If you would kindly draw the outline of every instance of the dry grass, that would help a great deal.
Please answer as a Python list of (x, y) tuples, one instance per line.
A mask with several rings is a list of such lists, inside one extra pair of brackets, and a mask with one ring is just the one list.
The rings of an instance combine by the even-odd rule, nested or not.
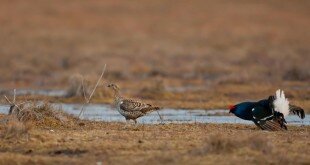
[[(309, 1), (305, 0), (261, 1), (226, 0), (214, 1), (208, 0), (138, 1), (84, 1), (80, 0), (72, 1), (8, 1), (2, 0), (0, 7), (0, 55), (0, 83), (2, 88), (61, 88), (70, 87), (68, 91), (70, 98), (53, 98), (53, 101), (84, 102), (79, 76), (67, 81), (75, 73), (90, 76), (86, 78), (93, 85), (100, 74), (103, 64), (107, 64), (106, 81), (118, 84), (125, 96), (142, 98), (149, 103), (153, 102), (162, 107), (214, 109), (245, 100), (256, 100), (267, 97), (279, 88), (284, 89), (291, 102), (301, 106), (309, 113), (310, 108), (309, 67), (310, 38)], [(68, 121), (50, 111), (48, 106), (26, 109), (22, 116), (29, 121), (34, 121), (34, 127), (29, 131), (25, 124), (13, 120), (6, 127), (0, 126), (1, 132), (12, 136), (29, 136), (28, 143), (20, 139), (15, 140), (0, 138), (0, 164), (93, 164), (100, 162), (111, 164), (282, 164), (309, 164), (309, 127), (296, 127), (286, 132), (263, 132), (251, 126), (198, 124), (142, 126), (137, 130), (122, 130), (123, 125), (118, 123), (77, 122), (74, 118), (67, 117)], [(92, 101), (108, 103), (112, 102), (111, 93), (101, 86), (96, 92)], [(32, 96), (35, 101), (44, 97)]]
[(171, 98), (172, 94), (171, 92), (167, 91), (167, 90), (162, 80), (158, 79), (157, 79), (148, 86), (142, 88), (137, 95), (137, 97), (141, 97), (141, 98), (154, 100), (159, 99), (167, 99)]
[(264, 154), (268, 154), (272, 153), (273, 145), (268, 137), (266, 137), (258, 133), (256, 134), (244, 135), (246, 134), (241, 133), (239, 138), (235, 138), (235, 139), (228, 136), (229, 137), (220, 135), (222, 134), (209, 135), (205, 141), (205, 146), (201, 147), (190, 152), (194, 154), (195, 155), (218, 154), (233, 153), (237, 151), (235, 150), (242, 150), (247, 149), (251, 150), (258, 151)]
[(60, 110), (57, 110), (48, 103), (41, 103), (37, 104), (33, 103), (27, 103), (29, 104), (24, 104), (15, 109), (12, 113), (8, 115), (3, 118), (3, 123), (4, 121), (2, 136), (4, 138), (9, 138), (7, 139), (13, 138), (26, 137), (23, 135), (28, 135), (29, 130), (33, 127), (48, 128), (58, 128), (63, 127), (68, 128), (74, 126), (78, 124), (78, 119), (70, 115), (66, 114)]
[(66, 97), (80, 97), (89, 96), (91, 92), (91, 86), (90, 88), (91, 83), (90, 81), (85, 79), (82, 75), (78, 74), (74, 74), (76, 75), (72, 75), (69, 79), (69, 83), (68, 88), (66, 93)]
[(14, 164), (31, 162), (33, 164), (52, 164), (56, 162), (60, 164), (74, 163), (75, 164), (94, 164), (97, 162), (112, 164), (173, 164), (212, 164), (216, 163), (221, 164), (259, 164), (280, 164), (285, 162), (288, 164), (306, 164), (310, 162), (309, 156), (309, 127), (290, 127), (290, 131), (280, 132), (266, 132), (255, 128), (255, 126), (221, 124), (223, 125), (205, 124), (178, 124), (156, 125), (141, 125), (136, 129), (123, 129), (124, 124), (117, 123), (89, 122), (85, 121), (83, 125), (76, 125), (70, 129), (66, 128), (53, 128), (53, 131), (40, 127), (32, 129), (30, 133), (28, 142), (22, 140), (14, 141), (7, 139), (0, 139), (0, 143), (2, 150), (7, 152), (0, 154), (2, 163), (14, 162)]
[(53, 107), (48, 103), (44, 103), (40, 105), (34, 105), (26, 110), (24, 114), (21, 115), (24, 116), (24, 120), (34, 122), (35, 125), (41, 127), (69, 127), (75, 124), (78, 120), (78, 119), (72, 116), (65, 113), (60, 110)]
[[(194, 0), (189, 3), (185, 1), (134, 2), (106, 1), (86, 1), (65, 2), (58, 0), (50, 2), (30, 0), (26, 3), (19, 1), (12, 2), (2, 1), (0, 9), (0, 45), (1, 43), (0, 80), (1, 86), (7, 88), (13, 87), (26, 88), (64, 88), (70, 85), (69, 96), (81, 96), (81, 83), (78, 79), (73, 81), (67, 81), (68, 78), (77, 73), (90, 76), (86, 79), (94, 84), (104, 64), (108, 65), (105, 77), (106, 82), (116, 82), (124, 91), (125, 95), (158, 101), (164, 106), (187, 108), (224, 108), (229, 104), (247, 99), (260, 99), (273, 93), (276, 89), (281, 88), (292, 94), (292, 99), (309, 111), (309, 85), (310, 75), (308, 67), (310, 59), (309, 52), (310, 25), (308, 10), (310, 3), (304, 0), (296, 1), (285, 0), (281, 2), (274, 0), (264, 2), (256, 0), (247, 2), (236, 0), (232, 2), (228, 0), (216, 1)], [(99, 102), (110, 102), (109, 95), (103, 88), (93, 100)], [(156, 87), (156, 79), (163, 80), (164, 87)], [(68, 98), (73, 101), (81, 98)], [(188, 89), (177, 92), (183, 88)]]
[(32, 128), (32, 124), (29, 122), (24, 122), (20, 121), (14, 116), (10, 116), (6, 119), (6, 123), (4, 125), (4, 129), (1, 133), (1, 138), (8, 139), (9, 139), (28, 138), (28, 134), (31, 128)]
[[(22, 142), (29, 141), (29, 139), (33, 137), (31, 131), (38, 129), (48, 129), (71, 128), (75, 127), (79, 124), (81, 125), (85, 124), (76, 118), (70, 115), (66, 114), (59, 110), (54, 109), (50, 104), (46, 103), (34, 104), (36, 103), (29, 103), (24, 105), (17, 108), (8, 115), (1, 115), (0, 118), (1, 122), (3, 122), (0, 127), (0, 138), (3, 140), (7, 140), (13, 142)], [(6, 151), (5, 149), (0, 151)], [(3, 164), (7, 164), (7, 162)]]
[(57, 0), (52, 2), (43, 2), (30, 1), (26, 3), (19, 1), (12, 3), (3, 0), (1, 7), (0, 20), (2, 27), (0, 31), (1, 55), (1, 76), (0, 81), (7, 86), (42, 87), (64, 87), (65, 80), (73, 74), (78, 73), (85, 75), (98, 76), (104, 63), (108, 65), (107, 79), (121, 81), (125, 84), (131, 81), (151, 80), (155, 77), (171, 80), (167, 85), (172, 86), (180, 85), (173, 80), (183, 84), (190, 84), (198, 80), (204, 83), (235, 83), (297, 81), (305, 82), (310, 80), (309, 67), (309, 35), (310, 22), (308, 18), (308, 12), (309, 2), (304, 0), (294, 2), (287, 0), (279, 2), (274, 0), (262, 2), (257, 0), (249, 2), (238, 0), (232, 2), (225, 0), (218, 2), (214, 1), (194, 0), (189, 5), (187, 1), (164, 2), (144, 2), (140, 1), (128, 2), (110, 1), (106, 2), (88, 1), (65, 2)]

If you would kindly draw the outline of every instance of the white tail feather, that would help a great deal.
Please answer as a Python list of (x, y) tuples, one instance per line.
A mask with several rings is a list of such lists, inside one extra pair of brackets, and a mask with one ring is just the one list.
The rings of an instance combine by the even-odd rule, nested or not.
[(289, 102), (287, 98), (285, 98), (285, 96), (284, 91), (283, 91), (279, 89), (276, 92), (276, 94), (274, 102), (273, 101), (275, 111), (282, 113), (285, 117), (286, 116), (289, 114)]

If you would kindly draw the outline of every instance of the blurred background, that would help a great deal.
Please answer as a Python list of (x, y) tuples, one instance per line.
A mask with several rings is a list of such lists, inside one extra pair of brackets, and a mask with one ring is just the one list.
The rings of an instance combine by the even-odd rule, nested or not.
[[(129, 94), (146, 98), (157, 98), (144, 93), (150, 89), (163, 90), (171, 93), (162, 98), (181, 101), (195, 102), (197, 99), (202, 102), (214, 100), (220, 95), (225, 101), (214, 106), (221, 107), (229, 100), (237, 101), (246, 97), (253, 98), (250, 93), (258, 93), (257, 97), (266, 96), (281, 87), (288, 91), (289, 96), (308, 105), (310, 97), (310, 18), (310, 0), (271, 0), (267, 1), (255, 0), (194, 0), (188, 1), (184, 0), (154, 1), (141, 0), (125, 1), (115, 0), (97, 1), (91, 0), (87, 1), (81, 0), (70, 1), (56, 0), (51, 1), (45, 0), (1, 0), (0, 13), (0, 89), (23, 88), (64, 89), (70, 85), (70, 78), (77, 74), (82, 75), (92, 82), (96, 81), (105, 63), (107, 68), (104, 81), (116, 83), (127, 90)], [(182, 97), (175, 93), (188, 91), (192, 96)], [(202, 107), (192, 104), (184, 107)]]

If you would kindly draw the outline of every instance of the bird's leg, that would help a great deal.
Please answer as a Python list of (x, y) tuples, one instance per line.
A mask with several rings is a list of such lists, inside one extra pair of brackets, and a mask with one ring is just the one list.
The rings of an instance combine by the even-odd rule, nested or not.
[(130, 119), (126, 119), (126, 123), (124, 127), (124, 129), (128, 128), (128, 126), (130, 123)]
[(138, 130), (138, 128), (139, 124), (138, 124), (136, 119), (133, 119), (135, 124), (135, 125), (134, 129), (137, 130)]

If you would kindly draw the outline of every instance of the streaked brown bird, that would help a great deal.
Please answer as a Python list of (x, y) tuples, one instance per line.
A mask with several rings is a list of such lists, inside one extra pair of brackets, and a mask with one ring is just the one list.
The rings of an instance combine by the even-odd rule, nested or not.
[(119, 92), (119, 88), (117, 85), (113, 84), (109, 84), (107, 87), (111, 88), (114, 92), (115, 101), (115, 105), (118, 111), (121, 115), (125, 117), (127, 123), (131, 120), (132, 120), (136, 123), (135, 124), (137, 123), (136, 119), (145, 115), (153, 111), (161, 109), (159, 107), (153, 106), (152, 105), (137, 101), (129, 99), (126, 99), (121, 96)]

